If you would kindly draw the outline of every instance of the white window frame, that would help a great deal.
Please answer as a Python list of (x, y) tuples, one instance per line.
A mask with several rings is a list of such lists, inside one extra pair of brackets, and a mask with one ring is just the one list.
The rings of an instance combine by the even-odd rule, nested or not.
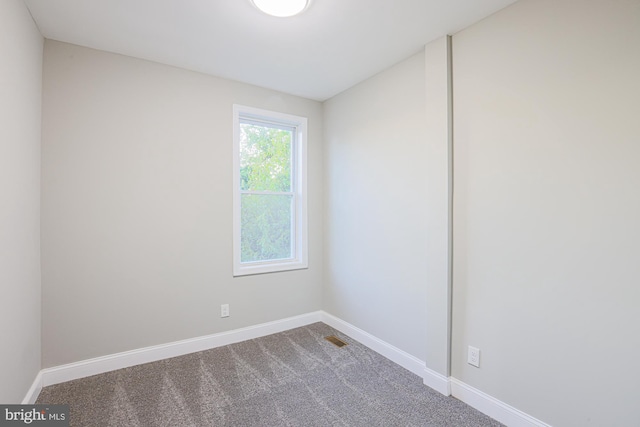
[[(245, 106), (233, 104), (233, 276), (239, 276), (286, 271), (308, 268), (308, 238), (307, 215), (307, 118)], [(293, 206), (292, 243), (293, 258), (285, 259), (241, 263), (241, 196), (243, 192), (240, 188), (240, 127), (241, 119), (246, 119), (295, 128), (295, 136), (292, 149), (292, 189), (294, 200)]]

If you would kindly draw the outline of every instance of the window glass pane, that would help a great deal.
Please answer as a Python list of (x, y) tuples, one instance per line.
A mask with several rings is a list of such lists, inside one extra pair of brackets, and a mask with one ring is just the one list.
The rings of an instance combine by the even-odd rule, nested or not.
[(241, 263), (282, 259), (292, 259), (292, 204), (293, 196), (287, 195), (241, 194)]
[(293, 132), (288, 129), (284, 129), (263, 125), (240, 123), (240, 184), (241, 190), (250, 191), (264, 191), (291, 192), (291, 159)]

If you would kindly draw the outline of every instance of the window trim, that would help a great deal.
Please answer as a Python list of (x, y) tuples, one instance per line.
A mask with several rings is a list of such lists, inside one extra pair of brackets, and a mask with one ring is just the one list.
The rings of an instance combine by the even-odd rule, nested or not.
[[(307, 118), (283, 113), (270, 111), (257, 108), (234, 104), (233, 109), (233, 277), (248, 275), (287, 271), (308, 268), (308, 235), (307, 212)], [(240, 128), (241, 118), (278, 124), (295, 128), (296, 134), (294, 140), (295, 145), (292, 150), (292, 168), (294, 200), (293, 251), (293, 258), (289, 259), (245, 263), (241, 263), (241, 209), (240, 168)]]

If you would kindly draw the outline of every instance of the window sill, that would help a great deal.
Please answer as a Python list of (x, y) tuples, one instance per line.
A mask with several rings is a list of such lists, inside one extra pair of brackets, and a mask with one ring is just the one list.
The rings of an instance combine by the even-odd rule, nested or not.
[(308, 268), (308, 263), (295, 260), (291, 261), (274, 262), (262, 263), (256, 263), (235, 265), (233, 275), (234, 277), (280, 272), (295, 270), (306, 269)]

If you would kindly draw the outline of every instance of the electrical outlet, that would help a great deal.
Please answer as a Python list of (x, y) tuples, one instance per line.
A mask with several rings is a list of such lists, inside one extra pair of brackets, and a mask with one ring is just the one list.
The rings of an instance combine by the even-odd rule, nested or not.
[(222, 318), (231, 316), (230, 315), (229, 304), (222, 304), (221, 307), (221, 316)]
[(468, 348), (468, 364), (479, 368), (480, 366), (480, 350), (477, 348), (470, 346)]

